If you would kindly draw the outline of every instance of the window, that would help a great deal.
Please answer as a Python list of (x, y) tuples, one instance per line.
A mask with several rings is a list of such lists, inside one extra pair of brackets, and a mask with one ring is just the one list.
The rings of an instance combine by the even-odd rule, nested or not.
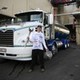
[(42, 23), (43, 21), (43, 13), (41, 12), (25, 12), (27, 13), (23, 13), (15, 15), (16, 17), (16, 21), (18, 22), (19, 21), (23, 22), (34, 21), (38, 21)]

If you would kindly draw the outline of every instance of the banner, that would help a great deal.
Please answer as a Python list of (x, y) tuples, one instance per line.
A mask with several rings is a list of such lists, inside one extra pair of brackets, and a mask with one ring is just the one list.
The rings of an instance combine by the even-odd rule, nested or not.
[(51, 4), (54, 6), (60, 5), (61, 4), (65, 4), (69, 3), (76, 2), (76, 0), (51, 0)]

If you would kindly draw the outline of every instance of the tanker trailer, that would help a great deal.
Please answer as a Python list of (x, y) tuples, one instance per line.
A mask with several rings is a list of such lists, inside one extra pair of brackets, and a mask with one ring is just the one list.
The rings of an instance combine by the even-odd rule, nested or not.
[[(68, 28), (65, 27), (65, 26), (58, 23), (55, 23), (53, 27), (52, 25), (50, 28), (50, 26), (46, 28), (46, 30), (45, 31), (47, 32), (45, 32), (47, 37), (46, 39), (48, 40), (46, 41), (49, 49), (53, 54), (55, 54), (59, 51), (58, 50), (62, 48), (65, 49), (69, 47), (69, 36), (70, 30), (69, 32)], [(50, 37), (49, 38), (49, 36), (50, 36)]]

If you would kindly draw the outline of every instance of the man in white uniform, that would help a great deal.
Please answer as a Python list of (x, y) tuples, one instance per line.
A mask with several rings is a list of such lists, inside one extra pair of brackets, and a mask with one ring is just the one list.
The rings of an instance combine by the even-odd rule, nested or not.
[(32, 50), (32, 62), (29, 72), (32, 72), (36, 63), (37, 58), (39, 58), (39, 60), (41, 71), (44, 71), (45, 70), (44, 63), (44, 59), (43, 55), (44, 57), (43, 45), (45, 49), (48, 50), (48, 49), (45, 42), (44, 34), (42, 32), (42, 26), (38, 25), (40, 26), (37, 26), (37, 31), (31, 33), (30, 36), (30, 41), (31, 41), (33, 45)]

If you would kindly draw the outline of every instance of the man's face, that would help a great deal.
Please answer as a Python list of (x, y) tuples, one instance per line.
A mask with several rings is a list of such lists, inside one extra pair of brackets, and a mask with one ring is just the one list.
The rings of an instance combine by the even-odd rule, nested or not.
[(42, 31), (42, 28), (38, 27), (37, 26), (37, 31)]

